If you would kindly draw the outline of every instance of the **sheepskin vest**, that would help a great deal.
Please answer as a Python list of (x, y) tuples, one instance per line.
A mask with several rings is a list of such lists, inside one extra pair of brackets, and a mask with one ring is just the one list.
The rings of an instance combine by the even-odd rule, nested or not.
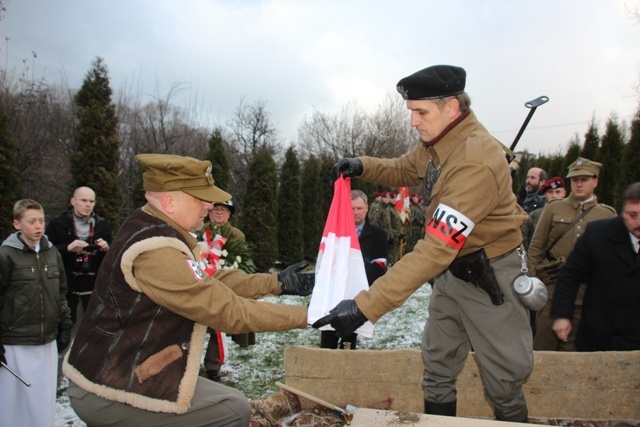
[(147, 251), (167, 247), (178, 248), (190, 257), (195, 258), (183, 236), (167, 223), (138, 209), (123, 224), (102, 263), (91, 300), (63, 366), (64, 374), (80, 387), (103, 398), (128, 404), (146, 410), (179, 414), (188, 411), (195, 390), (206, 327), (195, 323), (156, 304), (139, 289), (133, 269), (134, 258)]

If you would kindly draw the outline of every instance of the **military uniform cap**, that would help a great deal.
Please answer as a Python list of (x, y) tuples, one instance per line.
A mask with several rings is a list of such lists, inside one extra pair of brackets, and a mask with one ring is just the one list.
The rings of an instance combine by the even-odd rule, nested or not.
[(397, 85), (398, 92), (402, 95), (405, 100), (425, 100), (442, 98), (456, 95), (464, 92), (465, 87), (466, 73), (464, 69), (460, 67), (448, 65), (436, 65), (424, 69), (417, 72), (400, 80)]
[(231, 195), (215, 186), (212, 174), (212, 166), (210, 162), (196, 159), (191, 157), (165, 154), (141, 154), (134, 156), (144, 169), (143, 178), (143, 190), (156, 192), (167, 191), (181, 191), (199, 199), (209, 202), (223, 202), (230, 199)]
[(597, 177), (603, 164), (584, 158), (580, 157), (568, 167), (568, 171), (567, 178), (571, 178), (575, 177), (584, 176)]
[(564, 180), (560, 177), (555, 176), (551, 178), (546, 181), (539, 191), (539, 194), (543, 194), (547, 191), (551, 189), (564, 188), (565, 184)]

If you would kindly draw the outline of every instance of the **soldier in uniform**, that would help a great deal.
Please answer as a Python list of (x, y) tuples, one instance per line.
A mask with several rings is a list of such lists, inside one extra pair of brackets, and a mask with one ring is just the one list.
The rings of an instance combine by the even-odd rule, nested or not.
[(368, 217), (371, 224), (385, 230), (385, 234), (389, 228), (389, 218), (387, 214), (386, 208), (386, 204), (383, 199), (384, 192), (374, 192), (374, 200), (371, 204)]
[(198, 376), (207, 326), (229, 333), (288, 330), (307, 327), (307, 309), (303, 306), (272, 304), (255, 300), (267, 294), (307, 295), (311, 293), (314, 278), (286, 269), (281, 273), (249, 275), (237, 269), (217, 272), (215, 278), (202, 271), (199, 261), (199, 245), (192, 234), (203, 226), (203, 221), (214, 202), (230, 200), (231, 195), (214, 186), (210, 162), (182, 156), (154, 154), (140, 154), (135, 157), (144, 168), (143, 183), (147, 205), (133, 212), (122, 225), (98, 273), (94, 293), (63, 363), (63, 372), (69, 379), (68, 395), (74, 411), (88, 425), (128, 426), (133, 425), (248, 426), (250, 421), (250, 406), (247, 398), (234, 389)]
[[(550, 201), (543, 210), (532, 237), (529, 249), (529, 262), (530, 274), (535, 276), (537, 268), (550, 261), (562, 258), (566, 259), (580, 236), (583, 234), (587, 223), (598, 219), (609, 218), (616, 216), (615, 209), (604, 204), (599, 204), (594, 191), (598, 183), (598, 177), (602, 164), (585, 158), (579, 158), (569, 166), (567, 177), (571, 182), (571, 192), (568, 198)], [(572, 333), (566, 341), (560, 341), (552, 329), (553, 321), (550, 316), (550, 311), (554, 289), (553, 284), (547, 284), (549, 299), (547, 303), (536, 315), (536, 334), (534, 340), (534, 350), (575, 351), (575, 336), (580, 319), (584, 289), (578, 295), (572, 326)], [(574, 224), (573, 223), (583, 212), (587, 213)], [(557, 241), (550, 250), (548, 246)]]
[(447, 65), (437, 65), (417, 72), (401, 80), (397, 86), (411, 113), (411, 125), (419, 131), (420, 141), (413, 149), (398, 158), (388, 159), (365, 157), (340, 159), (331, 171), (334, 180), (340, 175), (357, 176), (383, 185), (416, 186), (424, 184), (428, 223), (424, 239), (367, 290), (362, 291), (353, 299), (343, 300), (325, 316), (313, 324), (314, 328), (329, 324), (341, 335), (348, 335), (368, 320), (375, 322), (386, 313), (402, 305), (411, 294), (431, 279), (436, 278), (429, 306), (429, 318), (423, 334), (422, 352), (425, 368), (423, 384), (426, 414), (456, 416), (456, 377), (463, 367), (472, 347), (479, 362), (486, 392), (498, 420), (525, 422), (529, 419), (522, 385), (533, 369), (532, 337), (528, 312), (513, 289), (512, 281), (521, 271), (521, 258), (517, 250), (522, 242), (520, 227), (527, 215), (516, 202), (509, 169), (504, 157), (502, 145), (492, 137), (470, 109), (470, 98), (464, 90), (466, 73), (463, 68)]
[[(564, 180), (561, 178), (556, 176), (546, 181), (540, 189), (540, 194), (545, 197), (547, 202), (557, 199), (562, 199), (566, 197), (566, 192)], [(543, 210), (545, 206), (542, 206), (529, 213), (529, 219), (523, 224), (521, 228), (523, 236), (523, 241), (524, 247), (528, 249), (536, 226)]]
[(383, 200), (385, 204), (385, 208), (389, 221), (389, 226), (387, 230), (388, 240), (388, 260), (390, 265), (395, 264), (400, 259), (401, 253), (401, 246), (404, 240), (404, 226), (401, 218), (395, 206), (396, 193), (392, 192), (386, 192), (383, 196)]
[(410, 198), (411, 203), (410, 208), (410, 224), (404, 226), (409, 230), (407, 234), (406, 245), (404, 253), (408, 253), (412, 251), (416, 243), (424, 237), (425, 229), (425, 209), (422, 203), (422, 197), (416, 193), (411, 193)]

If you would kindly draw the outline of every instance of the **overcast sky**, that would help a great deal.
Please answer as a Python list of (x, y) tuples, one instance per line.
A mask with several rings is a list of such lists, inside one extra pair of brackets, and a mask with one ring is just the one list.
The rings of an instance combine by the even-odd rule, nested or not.
[(176, 103), (196, 105), (200, 116), (211, 126), (228, 121), (243, 98), (246, 103), (264, 101), (285, 142), (295, 139), (300, 122), (315, 109), (337, 112), (342, 105), (355, 100), (364, 109), (374, 109), (389, 92), (395, 95), (395, 84), (401, 78), (427, 66), (446, 63), (461, 66), (467, 70), (467, 89), (477, 116), (495, 136), (509, 146), (528, 113), (523, 103), (545, 94), (551, 100), (537, 110), (517, 149), (555, 154), (578, 132), (581, 141), (593, 116), (602, 133), (606, 119), (614, 112), (627, 124), (638, 109), (640, 70), (640, 21), (636, 16), (640, 0), (388, 0), (299, 0), (108, 0), (4, 0), (7, 11), (0, 25), (0, 59), (2, 66), (20, 73), (25, 59), (36, 77), (55, 83), (66, 80), (71, 88), (79, 88), (96, 55), (105, 58), (114, 91), (165, 96), (176, 83), (185, 89), (173, 98)]

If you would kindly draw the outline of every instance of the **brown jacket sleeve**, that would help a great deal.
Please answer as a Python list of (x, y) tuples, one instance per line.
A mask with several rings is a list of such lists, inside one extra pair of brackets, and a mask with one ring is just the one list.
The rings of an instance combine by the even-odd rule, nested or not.
[[(307, 307), (259, 302), (238, 296), (234, 290), (220, 281), (208, 276), (200, 270), (190, 256), (173, 247), (166, 247), (145, 252), (139, 255), (132, 264), (136, 282), (140, 289), (156, 303), (186, 318), (224, 332), (234, 334), (252, 331), (256, 332), (289, 330), (295, 328), (303, 328), (307, 326)], [(277, 281), (273, 275), (257, 275), (249, 280), (252, 284), (246, 288), (255, 287), (252, 294), (271, 293)], [(228, 277), (236, 289), (242, 285), (242, 275), (234, 274)]]

